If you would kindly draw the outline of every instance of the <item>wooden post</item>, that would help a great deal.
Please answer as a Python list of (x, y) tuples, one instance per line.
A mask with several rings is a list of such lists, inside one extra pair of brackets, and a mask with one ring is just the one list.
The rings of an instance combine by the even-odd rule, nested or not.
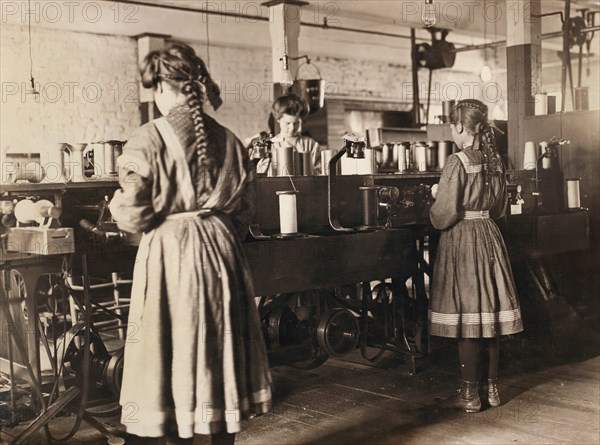
[(270, 21), (269, 25), (271, 41), (272, 57), (272, 80), (275, 84), (283, 79), (283, 64), (281, 60), (287, 48), (287, 54), (289, 57), (289, 70), (294, 77), (298, 66), (298, 60), (291, 60), (298, 56), (298, 39), (300, 31), (301, 13), (301, 7), (309, 3), (304, 1), (294, 0), (275, 0), (264, 2), (261, 4), (270, 8)]
[(537, 92), (541, 92), (541, 19), (535, 16), (541, 13), (541, 0), (506, 0), (507, 24), (507, 75), (508, 97), (508, 153), (510, 162), (515, 169), (522, 169), (524, 149), (523, 127), (526, 123), (523, 118), (534, 115), (534, 96)]

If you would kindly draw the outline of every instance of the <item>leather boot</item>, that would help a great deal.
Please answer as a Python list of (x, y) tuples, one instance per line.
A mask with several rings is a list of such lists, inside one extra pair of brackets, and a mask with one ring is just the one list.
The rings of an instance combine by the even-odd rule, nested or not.
[(501, 403), (497, 387), (496, 380), (494, 379), (488, 379), (488, 401), (491, 407), (497, 407), (501, 405)]
[(463, 380), (462, 379), (460, 388), (455, 395), (453, 395), (441, 401), (441, 406), (445, 408), (451, 408), (460, 409), (470, 413), (480, 411), (481, 407), (481, 401), (479, 396), (478, 387), (479, 387), (478, 382), (471, 382)]

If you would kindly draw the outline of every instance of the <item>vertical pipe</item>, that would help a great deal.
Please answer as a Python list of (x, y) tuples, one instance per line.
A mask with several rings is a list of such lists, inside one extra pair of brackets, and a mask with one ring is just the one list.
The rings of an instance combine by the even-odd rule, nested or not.
[(419, 88), (417, 51), (416, 40), (416, 32), (414, 28), (411, 28), (412, 68), (413, 96), (413, 127), (420, 127), (420, 108)]

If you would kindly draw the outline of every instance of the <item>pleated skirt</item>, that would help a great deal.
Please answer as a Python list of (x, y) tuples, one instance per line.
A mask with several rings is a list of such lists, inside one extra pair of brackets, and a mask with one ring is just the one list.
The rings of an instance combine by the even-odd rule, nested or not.
[(492, 219), (463, 220), (441, 234), (437, 256), (435, 261), (428, 317), (429, 321), (429, 333), (436, 336), (458, 338), (491, 338), (501, 335), (515, 334), (523, 330), (520, 308), (508, 255), (501, 233)]
[(240, 243), (227, 216), (214, 216), (167, 220), (157, 228), (143, 236), (135, 264), (125, 354), (121, 396), (122, 421), (128, 432), (142, 437), (160, 437), (175, 426), (180, 438), (191, 438), (194, 434), (233, 433), (240, 431), (241, 422), (253, 414), (262, 414), (271, 408), (271, 380), (263, 336), (254, 298), (249, 268)]

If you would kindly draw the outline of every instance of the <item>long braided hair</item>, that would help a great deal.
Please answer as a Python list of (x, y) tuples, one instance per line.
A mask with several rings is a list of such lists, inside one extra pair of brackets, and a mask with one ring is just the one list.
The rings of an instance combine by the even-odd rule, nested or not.
[(479, 148), (483, 156), (483, 169), (485, 184), (488, 185), (492, 177), (501, 171), (501, 160), (496, 147), (494, 131), (488, 120), (488, 109), (486, 105), (480, 101), (475, 99), (466, 99), (458, 102), (451, 111), (450, 118), (453, 123), (461, 123), (469, 133), (474, 135), (476, 147), (473, 148)]
[(216, 110), (220, 105), (219, 88), (212, 80), (203, 61), (190, 46), (179, 42), (173, 42), (162, 50), (150, 52), (144, 59), (140, 68), (142, 83), (145, 88), (157, 88), (162, 81), (185, 94), (187, 107), (191, 110), (195, 135), (195, 148), (198, 165), (206, 167), (211, 167), (214, 161), (215, 153), (209, 153), (205, 127), (203, 104), (208, 99)]

